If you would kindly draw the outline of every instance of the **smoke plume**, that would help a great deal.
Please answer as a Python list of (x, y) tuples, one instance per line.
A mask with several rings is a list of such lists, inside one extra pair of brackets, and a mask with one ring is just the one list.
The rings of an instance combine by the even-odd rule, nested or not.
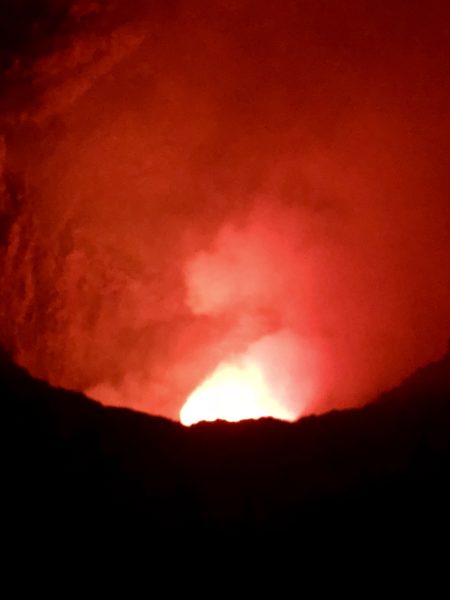
[(448, 8), (444, 2), (302, 1), (111, 1), (21, 1), (1, 8), (0, 193), (0, 340), (23, 366), (54, 384), (86, 391), (102, 401), (176, 418), (186, 398), (219, 365), (234, 357), (255, 356), (282, 391), (286, 410), (295, 415), (363, 404), (443, 352), (450, 334), (449, 72)]

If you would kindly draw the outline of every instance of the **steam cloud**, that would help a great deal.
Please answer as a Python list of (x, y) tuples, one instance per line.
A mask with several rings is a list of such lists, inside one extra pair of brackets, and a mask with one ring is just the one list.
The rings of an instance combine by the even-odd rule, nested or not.
[(254, 351), (288, 386), (289, 409), (300, 413), (361, 404), (442, 353), (450, 336), (449, 78), (447, 60), (450, 43), (445, 25), (449, 8), (436, 0), (411, 10), (411, 2), (381, 3), (365, 1), (294, 2), (218, 1), (115, 2), (23, 2), (20, 10), (4, 5), (2, 45), (0, 257), (0, 340), (27, 369), (54, 384), (90, 391), (98, 399), (176, 418), (185, 398), (200, 381), (231, 355)]

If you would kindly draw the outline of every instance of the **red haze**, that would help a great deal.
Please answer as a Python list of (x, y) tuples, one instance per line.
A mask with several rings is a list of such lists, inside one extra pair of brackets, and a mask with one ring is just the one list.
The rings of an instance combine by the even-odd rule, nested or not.
[(88, 391), (101, 400), (175, 418), (188, 395), (225, 360), (255, 352), (278, 385), (284, 384), (284, 401), (295, 415), (364, 403), (443, 352), (450, 334), (449, 100), (447, 6), (443, 3), (349, 1), (309, 2), (203, 1), (147, 3), (116, 0), (105, 8), (101, 2), (63, 2), (70, 10), (30, 17), (32, 36), (19, 48), (10, 48), (2, 82), (1, 278), (1, 340), (31, 372), (56, 384)]

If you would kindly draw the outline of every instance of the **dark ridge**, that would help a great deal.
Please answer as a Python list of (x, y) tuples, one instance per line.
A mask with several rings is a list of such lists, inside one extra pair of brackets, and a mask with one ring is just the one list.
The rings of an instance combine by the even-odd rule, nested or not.
[(78, 393), (57, 389), (32, 378), (2, 354), (0, 358), (0, 385), (3, 415), (2, 436), (7, 442), (5, 485), (7, 523), (11, 526), (11, 543), (38, 543), (44, 538), (59, 548), (71, 548), (75, 539), (94, 550), (122, 539), (137, 539), (181, 545), (200, 540), (209, 547), (227, 542), (274, 548), (301, 539), (303, 544), (333, 545), (352, 538), (365, 547), (381, 540), (390, 547), (422, 549), (436, 547), (448, 536), (450, 441), (450, 353), (441, 361), (420, 370), (400, 386), (365, 408), (332, 412), (319, 417), (309, 417), (292, 424), (269, 419), (232, 424), (219, 422), (186, 428), (177, 423), (123, 409), (105, 408)]

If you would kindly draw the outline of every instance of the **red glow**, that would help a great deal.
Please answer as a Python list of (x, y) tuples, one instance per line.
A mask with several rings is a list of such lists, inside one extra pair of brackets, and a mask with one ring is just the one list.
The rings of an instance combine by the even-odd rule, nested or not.
[(234, 356), (220, 364), (212, 373), (207, 376), (189, 396), (180, 413), (180, 421), (187, 426), (203, 420), (209, 421), (220, 419), (232, 421), (270, 417), (291, 421), (310, 411), (313, 404), (319, 400), (321, 388), (321, 378), (319, 353), (311, 351), (306, 342), (287, 331), (280, 331), (274, 334), (266, 336), (251, 344), (244, 354)]
[[(196, 406), (196, 417), (272, 414), (283, 418), (362, 404), (445, 351), (450, 333), (450, 214), (448, 171), (448, 39), (446, 2), (441, 9), (357, 0), (321, 2), (133, 2), (118, 0), (110, 4), (77, 2), (63, 27), (30, 24), (31, 41), (12, 55), (8, 72), (4, 74), (0, 150), (0, 343), (11, 349), (20, 365), (53, 384), (84, 391), (101, 401), (178, 419), (182, 405)], [(219, 410), (216, 399), (230, 387), (243, 401)]]
[(280, 401), (274, 397), (274, 391), (270, 389), (260, 365), (248, 360), (238, 364), (232, 362), (221, 364), (189, 397), (180, 412), (180, 421), (185, 425), (191, 425), (200, 421), (213, 421), (219, 419), (234, 422), (247, 419), (256, 419), (264, 417), (272, 417), (284, 420), (293, 420), (294, 416), (285, 409)]

